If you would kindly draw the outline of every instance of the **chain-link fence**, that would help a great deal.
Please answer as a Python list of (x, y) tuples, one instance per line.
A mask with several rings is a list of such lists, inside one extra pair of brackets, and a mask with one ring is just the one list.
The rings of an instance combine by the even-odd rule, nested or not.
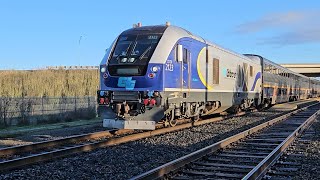
[(30, 124), (50, 122), (69, 121), (67, 120), (79, 119), (92, 118), (96, 116), (96, 97), (61, 97), (57, 98), (49, 97), (32, 97), (22, 98), (0, 97), (0, 124), (3, 126), (7, 126), (21, 124)]

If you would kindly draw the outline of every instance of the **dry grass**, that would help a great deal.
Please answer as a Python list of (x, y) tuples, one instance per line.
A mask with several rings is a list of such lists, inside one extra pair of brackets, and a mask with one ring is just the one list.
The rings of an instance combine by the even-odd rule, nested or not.
[(95, 96), (98, 85), (99, 79), (98, 74), (98, 70), (34, 70), (32, 71), (0, 71), (0, 97), (44, 97), (50, 97), (87, 96)]

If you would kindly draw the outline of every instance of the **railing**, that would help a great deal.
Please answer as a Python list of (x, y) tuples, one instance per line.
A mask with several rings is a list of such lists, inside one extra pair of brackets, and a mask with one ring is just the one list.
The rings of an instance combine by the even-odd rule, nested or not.
[(79, 70), (84, 69), (91, 70), (95, 70), (99, 69), (99, 66), (47, 66), (46, 69), (57, 70), (61, 69), (66, 70)]

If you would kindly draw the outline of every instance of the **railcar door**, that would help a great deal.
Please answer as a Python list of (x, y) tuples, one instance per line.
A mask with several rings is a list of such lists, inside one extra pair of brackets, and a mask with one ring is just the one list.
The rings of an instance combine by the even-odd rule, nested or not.
[(180, 71), (181, 77), (181, 90), (186, 93), (184, 93), (184, 97), (186, 98), (190, 89), (191, 67), (191, 59), (190, 42), (188, 41), (183, 41), (182, 43), (181, 41), (182, 49), (182, 54), (181, 69), (181, 73)]
[(191, 55), (190, 51), (186, 48), (184, 48), (183, 51), (183, 60), (182, 65), (183, 63), (182, 68), (183, 66), (182, 70), (183, 72), (182, 71), (183, 77), (183, 89), (188, 89), (189, 91), (190, 87), (190, 63)]

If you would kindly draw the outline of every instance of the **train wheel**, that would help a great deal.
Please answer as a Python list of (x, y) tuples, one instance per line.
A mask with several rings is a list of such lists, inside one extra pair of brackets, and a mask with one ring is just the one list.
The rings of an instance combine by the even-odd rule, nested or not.
[(171, 112), (166, 115), (166, 120), (169, 124), (172, 128), (173, 127), (176, 126), (177, 122), (176, 118), (175, 120), (174, 117), (174, 110), (171, 111)]
[(197, 115), (192, 117), (192, 121), (195, 122), (197, 122), (200, 118), (199, 114)]
[(170, 126), (172, 127), (176, 126), (177, 122), (177, 121), (178, 120), (174, 119), (170, 121), (169, 122)]
[(236, 107), (234, 110), (234, 114), (237, 114), (242, 112), (242, 110), (240, 106)]
[(271, 106), (271, 102), (272, 101), (268, 100), (264, 103), (264, 108), (269, 108)]

